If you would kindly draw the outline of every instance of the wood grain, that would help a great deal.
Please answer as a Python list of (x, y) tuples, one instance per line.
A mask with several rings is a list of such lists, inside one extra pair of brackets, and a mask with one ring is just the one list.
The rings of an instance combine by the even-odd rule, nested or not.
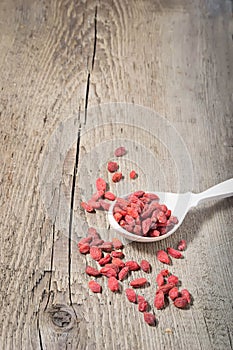
[[(163, 311), (157, 311), (158, 323), (156, 328), (148, 327), (143, 321), (142, 315), (119, 294), (110, 293), (104, 280), (102, 296), (92, 295), (87, 288), (88, 279), (83, 271), (90, 258), (78, 255), (76, 245), (84, 227), (76, 225), (79, 219), (87, 225), (98, 225), (107, 236), (111, 234), (105, 215), (85, 215), (79, 208), (79, 200), (92, 190), (95, 177), (99, 172), (107, 176), (105, 164), (119, 138), (128, 143), (129, 154), (133, 154), (135, 144), (139, 147), (135, 164), (141, 172), (137, 186), (146, 187), (150, 162), (142, 166), (145, 161), (143, 150), (156, 159), (159, 154), (165, 163), (169, 155), (168, 149), (156, 144), (156, 137), (146, 131), (156, 127), (154, 118), (143, 128), (143, 118), (131, 117), (129, 124), (119, 116), (99, 116), (95, 123), (91, 106), (97, 108), (107, 102), (126, 102), (151, 108), (167, 119), (176, 129), (183, 139), (192, 160), (194, 180), (193, 191), (197, 192), (232, 177), (233, 164), (232, 101), (233, 82), (232, 15), (232, 0), (165, 1), (139, 0), (135, 1), (57, 0), (51, 1), (18, 0), (0, 2), (0, 62), (1, 68), (0, 123), (1, 244), (0, 349), (173, 349), (232, 349), (233, 338), (232, 331), (232, 199), (208, 203), (190, 213), (179, 231), (166, 241), (151, 245), (128, 244), (124, 250), (128, 258), (149, 259), (155, 267), (150, 277), (152, 285), (157, 270), (162, 266), (154, 259), (157, 249), (176, 244), (181, 237), (188, 240), (188, 248), (183, 261), (174, 261), (171, 270), (180, 277), (183, 286), (191, 290), (194, 300), (188, 311), (174, 309), (171, 305)], [(57, 213), (50, 215), (42, 199), (40, 178), (42, 161), (50, 154), (48, 150), (54, 133), (63, 136), (68, 118), (75, 121), (72, 131), (76, 137), (68, 148), (56, 156), (63, 160), (57, 170), (57, 179), (48, 177), (46, 184), (55, 190), (54, 183), (58, 178), (59, 190), (54, 192), (53, 203)], [(170, 162), (171, 176), (156, 175), (156, 184), (162, 187), (164, 178), (170, 187), (177, 187), (177, 175)], [(68, 213), (66, 229), (61, 229), (61, 211), (63, 203)], [(153, 305), (153, 287), (142, 291)], [(121, 165), (128, 171), (133, 163), (132, 157), (128, 165), (121, 159)], [(108, 147), (106, 153), (98, 151), (104, 149), (104, 141)], [(55, 158), (51, 163), (51, 172), (55, 163)], [(137, 126), (142, 120), (142, 129)]]

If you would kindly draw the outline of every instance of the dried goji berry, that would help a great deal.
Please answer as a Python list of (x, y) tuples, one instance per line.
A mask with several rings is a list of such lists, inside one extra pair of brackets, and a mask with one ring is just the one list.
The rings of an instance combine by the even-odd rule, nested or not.
[(99, 202), (91, 200), (88, 200), (87, 205), (91, 208), (96, 209), (100, 209), (101, 206)]
[(123, 259), (124, 257), (124, 253), (121, 251), (112, 251), (111, 254), (112, 257), (115, 258)]
[(126, 150), (125, 147), (121, 146), (122, 147), (118, 147), (115, 151), (114, 153), (116, 157), (120, 157), (125, 155), (126, 154)]
[(119, 212), (115, 212), (117, 213), (113, 213), (115, 214), (113, 215), (115, 220), (118, 222), (122, 219), (122, 214), (119, 213)]
[(138, 310), (141, 312), (146, 312), (148, 308), (148, 302), (143, 298), (144, 300), (139, 301), (138, 306)]
[(81, 247), (79, 246), (85, 243), (91, 244), (89, 243), (92, 241), (92, 237), (90, 236), (86, 237), (83, 237), (78, 243), (78, 247)]
[(177, 259), (182, 258), (183, 258), (183, 256), (181, 252), (170, 247), (168, 247), (167, 250), (168, 254), (172, 257)]
[(128, 266), (130, 270), (131, 271), (136, 271), (140, 269), (140, 265), (135, 261), (131, 260), (129, 262), (128, 260), (125, 264), (125, 266)]
[(137, 299), (137, 297), (135, 291), (131, 288), (127, 288), (125, 291), (127, 297), (130, 302), (135, 303), (136, 303)]
[(113, 292), (115, 292), (119, 291), (119, 284), (118, 280), (114, 277), (110, 277), (108, 280), (108, 285), (109, 289)]
[(181, 251), (185, 250), (187, 246), (187, 244), (185, 240), (183, 238), (178, 244), (178, 250)]
[(92, 201), (97, 201), (104, 196), (104, 191), (102, 190), (100, 190), (96, 192), (92, 195), (91, 200)]
[(105, 265), (105, 267), (114, 269), (116, 272), (117, 273), (118, 273), (120, 269), (119, 266), (116, 265), (112, 263), (109, 263)]
[(135, 170), (132, 170), (130, 173), (130, 178), (132, 179), (136, 179), (137, 177), (137, 172), (136, 174)]
[(129, 267), (126, 266), (122, 268), (118, 274), (118, 277), (120, 281), (124, 280), (127, 276), (130, 270), (129, 271)]
[(97, 191), (104, 191), (105, 193), (107, 186), (107, 185), (104, 179), (100, 178), (99, 177), (96, 181), (96, 187)]
[(99, 246), (105, 242), (101, 239), (97, 238), (96, 238), (92, 240), (90, 244), (90, 246)]
[(102, 199), (100, 199), (99, 202), (101, 206), (102, 209), (106, 211), (108, 211), (110, 207), (110, 203), (109, 203)]
[(113, 250), (113, 246), (112, 242), (109, 242), (105, 241), (105, 243), (104, 241), (102, 245), (101, 243), (100, 249), (103, 251), (107, 252), (111, 252)]
[(89, 213), (94, 212), (94, 208), (86, 203), (87, 202), (81, 202), (81, 204), (82, 208), (88, 212), (91, 212)]
[(170, 289), (169, 292), (169, 296), (171, 300), (174, 300), (179, 297), (179, 292), (177, 287), (174, 287)]
[(148, 312), (144, 312), (144, 319), (147, 324), (151, 326), (155, 326), (156, 324), (156, 319), (154, 314)]
[(90, 252), (90, 247), (89, 243), (82, 243), (84, 244), (80, 244), (79, 247), (79, 252), (82, 254), (86, 254)]
[(113, 245), (115, 249), (122, 249), (123, 247), (123, 243), (117, 238), (113, 238), (112, 241)]
[(97, 261), (101, 259), (102, 257), (102, 251), (99, 247), (95, 246), (91, 246), (93, 247), (90, 247), (90, 254), (92, 258), (93, 259)]
[(173, 283), (174, 285), (178, 285), (179, 281), (178, 277), (172, 274), (172, 275), (169, 276), (167, 280), (168, 283)]
[(122, 173), (121, 172), (117, 172), (115, 173), (114, 173), (112, 177), (112, 181), (116, 183), (120, 181), (122, 178)]
[(191, 301), (191, 296), (188, 290), (186, 289), (182, 289), (181, 291), (181, 295), (184, 299), (185, 297), (187, 301), (189, 304)]
[(98, 262), (100, 266), (104, 266), (105, 265), (111, 261), (111, 257), (110, 254), (106, 254), (106, 256), (100, 259)]
[(142, 221), (142, 232), (144, 236), (146, 236), (150, 229), (152, 222), (150, 218), (148, 218)]
[(151, 267), (150, 263), (146, 260), (142, 260), (140, 264), (141, 269), (145, 272), (148, 273), (150, 272), (151, 268)]
[(158, 273), (160, 274), (157, 274), (156, 279), (156, 283), (157, 281), (158, 286), (160, 286), (164, 285), (165, 281), (163, 276), (162, 273)]
[(92, 280), (93, 281), (89, 281), (88, 285), (92, 292), (97, 293), (101, 293), (102, 289), (102, 288), (99, 283), (96, 282)]
[(100, 238), (100, 236), (96, 229), (92, 227), (89, 227), (87, 233), (88, 231), (88, 236), (90, 236), (94, 239), (95, 238)]
[(108, 163), (107, 168), (109, 172), (113, 172), (117, 171), (118, 167), (118, 164), (115, 162), (111, 161), (109, 162)]
[(145, 191), (141, 190), (137, 190), (139, 191), (136, 191), (132, 194), (135, 196), (139, 198), (143, 196), (145, 193)]
[(111, 200), (109, 201), (114, 201), (116, 197), (113, 193), (108, 191), (109, 192), (105, 192), (104, 197), (106, 199)]
[(115, 278), (117, 277), (117, 273), (116, 270), (110, 267), (108, 267), (105, 265), (104, 267), (100, 269), (100, 273), (105, 276), (109, 278), (111, 277), (115, 277)]
[(179, 297), (174, 300), (174, 305), (178, 308), (186, 308), (186, 307), (188, 304), (188, 302), (186, 298), (184, 297)]
[(160, 292), (160, 291), (164, 293), (165, 294), (167, 294), (171, 288), (172, 289), (175, 285), (172, 283), (169, 283), (165, 284), (159, 287), (158, 291), (156, 292)]
[(164, 269), (159, 272), (165, 277), (167, 277), (169, 274), (169, 270), (168, 269)]
[(87, 274), (91, 276), (98, 277), (96, 276), (100, 276), (100, 272), (95, 268), (90, 266), (87, 266), (85, 271), (86, 273)]
[(112, 262), (113, 264), (118, 266), (120, 269), (124, 267), (125, 265), (125, 264), (121, 259), (117, 258), (112, 258)]
[(161, 262), (166, 264), (170, 264), (170, 259), (167, 253), (163, 250), (159, 250), (158, 252), (157, 250), (157, 259)]
[(164, 293), (161, 291), (160, 291), (156, 293), (154, 301), (154, 305), (157, 309), (161, 309), (165, 306), (165, 302)]
[(147, 279), (145, 278), (138, 278), (136, 279), (135, 279), (130, 282), (130, 286), (135, 287), (133, 288), (137, 288), (144, 287), (147, 283)]

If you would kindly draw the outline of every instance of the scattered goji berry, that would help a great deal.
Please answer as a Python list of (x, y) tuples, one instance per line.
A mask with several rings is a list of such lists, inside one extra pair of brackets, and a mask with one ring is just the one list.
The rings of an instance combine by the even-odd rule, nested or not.
[(136, 279), (135, 279), (130, 282), (130, 286), (135, 287), (133, 288), (137, 288), (144, 287), (147, 283), (147, 279), (145, 278), (138, 278)]
[(105, 192), (104, 197), (106, 199), (111, 200), (109, 201), (113, 201), (117, 198), (116, 197), (113, 193), (108, 191), (109, 192)]
[(95, 192), (92, 196), (90, 200), (93, 201), (97, 201), (104, 196), (104, 191), (102, 190), (98, 190), (100, 191)]
[(118, 166), (117, 162), (109, 161), (111, 162), (108, 162), (107, 168), (109, 172), (112, 172), (110, 173), (117, 171), (118, 167)]
[(88, 236), (90, 236), (94, 239), (95, 238), (99, 238), (100, 240), (100, 236), (96, 229), (92, 227), (89, 227), (88, 230)]
[(109, 203), (102, 199), (100, 199), (99, 202), (101, 206), (102, 209), (106, 211), (108, 211), (110, 207), (110, 203)]
[(177, 287), (174, 287), (170, 289), (168, 294), (171, 300), (174, 300), (179, 297), (179, 292)]
[(125, 266), (128, 266), (130, 270), (131, 271), (136, 271), (140, 269), (140, 265), (135, 261), (131, 260), (129, 262), (128, 260), (125, 264)]
[(112, 258), (112, 262), (113, 264), (118, 266), (120, 269), (124, 267), (125, 265), (125, 264), (121, 259), (117, 258)]
[(88, 285), (92, 292), (97, 293), (101, 293), (102, 289), (102, 288), (99, 283), (96, 282), (92, 280), (93, 281), (89, 281)]
[(95, 268), (90, 266), (87, 266), (85, 271), (86, 273), (87, 274), (91, 276), (97, 277), (100, 276), (100, 272)]
[(172, 257), (178, 259), (183, 258), (183, 256), (181, 252), (177, 250), (173, 249), (175, 248), (168, 247), (167, 250), (168, 254)]
[(113, 238), (112, 241), (114, 248), (118, 250), (118, 249), (122, 249), (123, 247), (123, 243), (117, 238)]
[(122, 173), (121, 172), (117, 172), (115, 173), (114, 173), (112, 177), (112, 181), (116, 183), (120, 181), (122, 178)]
[(90, 242), (90, 246), (99, 246), (105, 242), (101, 239), (97, 238), (96, 238), (94, 239)]
[(116, 270), (110, 267), (107, 267), (106, 265), (100, 269), (100, 273), (105, 276), (109, 278), (111, 277), (115, 277), (115, 278), (117, 277), (117, 273)]
[(116, 265), (112, 263), (107, 263), (105, 266), (105, 267), (113, 269), (117, 272), (115, 273), (118, 273), (120, 269), (119, 266)]
[(144, 312), (144, 319), (147, 324), (151, 326), (155, 326), (156, 324), (156, 318), (154, 314), (148, 312)]
[(137, 296), (135, 292), (132, 288), (128, 288), (125, 290), (126, 296), (130, 302), (135, 303), (136, 303), (137, 300)]
[(158, 292), (160, 292), (160, 291), (164, 293), (164, 294), (168, 294), (169, 290), (173, 288), (175, 285), (172, 283), (168, 283), (166, 284), (165, 284), (159, 287)]
[(186, 307), (188, 304), (188, 302), (186, 298), (184, 297), (179, 297), (174, 300), (174, 305), (178, 308), (186, 308)]
[(155, 296), (154, 301), (154, 307), (155, 305), (156, 309), (160, 309), (164, 308), (165, 304), (165, 302), (164, 293), (162, 291), (158, 291)]
[(186, 289), (182, 289), (181, 291), (181, 295), (184, 299), (185, 297), (187, 301), (189, 304), (191, 301), (191, 296), (188, 290)]
[(100, 247), (101, 250), (105, 252), (111, 252), (113, 250), (113, 246), (112, 242), (108, 242), (106, 241), (102, 243)]
[(86, 237), (84, 237), (78, 242), (78, 246), (79, 248), (82, 244), (86, 243), (90, 244), (91, 240), (92, 242), (92, 237), (90, 236)]
[(116, 157), (120, 157), (125, 155), (126, 154), (126, 150), (125, 147), (121, 146), (122, 147), (118, 147), (115, 151), (114, 153)]
[(104, 266), (105, 265), (111, 261), (111, 257), (110, 254), (106, 254), (106, 256), (100, 259), (98, 262), (100, 266)]
[(164, 269), (159, 272), (165, 277), (167, 277), (169, 274), (169, 270), (168, 269)]
[(93, 208), (93, 210), (98, 209), (100, 209), (101, 206), (99, 202), (91, 200), (88, 200), (87, 205), (89, 208)]
[(169, 276), (167, 280), (168, 283), (171, 283), (175, 285), (178, 285), (179, 281), (178, 277), (172, 274), (172, 275)]
[(112, 251), (111, 254), (112, 257), (115, 258), (123, 259), (124, 257), (124, 253), (121, 251)]
[(94, 212), (94, 208), (90, 205), (89, 205), (85, 202), (81, 202), (81, 204), (82, 208), (88, 212), (91, 212), (89, 213)]
[(104, 191), (105, 193), (107, 186), (107, 185), (104, 179), (100, 178), (99, 177), (96, 181), (96, 187), (97, 191)]
[(89, 243), (82, 243), (84, 244), (80, 244), (79, 247), (79, 252), (82, 254), (88, 254), (90, 251), (90, 247)]
[(137, 178), (137, 174), (133, 169), (130, 173), (130, 178), (132, 179), (136, 179)]
[(158, 252), (157, 250), (157, 259), (161, 262), (166, 264), (170, 264), (170, 259), (167, 253), (163, 250), (159, 250)]
[(91, 246), (93, 247), (90, 247), (90, 254), (92, 258), (93, 259), (97, 261), (101, 259), (102, 257), (102, 251), (99, 247), (95, 246)]
[(151, 267), (150, 263), (146, 260), (142, 260), (140, 264), (141, 269), (145, 272), (148, 273), (150, 272), (151, 268)]
[(119, 291), (119, 284), (118, 280), (114, 277), (109, 277), (108, 281), (108, 285), (109, 289), (113, 292), (115, 292)]
[(181, 251), (185, 250), (187, 246), (187, 244), (185, 240), (183, 238), (178, 244), (178, 250)]
[(141, 312), (146, 312), (148, 308), (148, 302), (143, 298), (144, 300), (139, 301), (138, 306), (138, 310)]
[(162, 286), (165, 282), (164, 278), (161, 272), (159, 274), (158, 273), (156, 277), (156, 281), (158, 285), (158, 286)]
[(129, 267), (126, 266), (122, 268), (118, 274), (118, 279), (121, 281), (125, 279), (128, 275), (130, 270), (129, 271)]

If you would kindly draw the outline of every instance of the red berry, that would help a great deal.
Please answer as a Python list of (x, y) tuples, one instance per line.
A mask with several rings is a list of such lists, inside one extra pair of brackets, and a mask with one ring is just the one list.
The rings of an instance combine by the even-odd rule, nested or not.
[(96, 282), (92, 280), (93, 281), (89, 281), (88, 285), (92, 292), (97, 293), (101, 293), (102, 289), (103, 288), (99, 285), (100, 284)]

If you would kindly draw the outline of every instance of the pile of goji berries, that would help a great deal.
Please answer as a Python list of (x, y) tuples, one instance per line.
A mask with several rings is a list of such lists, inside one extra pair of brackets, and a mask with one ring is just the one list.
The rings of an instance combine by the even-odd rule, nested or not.
[[(112, 241), (103, 241), (95, 228), (89, 227), (86, 238), (85, 236), (79, 241), (78, 246), (80, 254), (90, 254), (91, 258), (96, 262), (96, 266), (86, 266), (86, 274), (95, 278), (88, 283), (90, 290), (95, 293), (102, 293), (102, 286), (95, 280), (103, 276), (108, 278), (108, 288), (113, 292), (122, 292), (124, 281), (130, 276), (132, 271), (137, 271), (141, 270), (147, 274), (151, 272), (151, 266), (148, 261), (143, 260), (139, 263), (133, 260), (124, 261), (123, 244), (118, 238), (113, 238)], [(114, 216), (117, 222), (127, 230), (136, 234), (146, 236), (155, 237), (166, 233), (173, 225), (177, 223), (177, 219), (171, 215), (171, 211), (164, 205), (158, 203), (158, 196), (142, 191), (135, 192), (126, 199), (117, 198), (116, 203), (114, 207)], [(157, 275), (154, 282), (157, 282), (158, 287), (155, 293), (154, 302), (155, 309), (163, 309), (168, 302), (168, 298), (179, 308), (187, 308), (191, 301), (191, 296), (187, 289), (179, 291), (178, 287), (180, 282), (178, 277), (170, 273), (167, 269), (163, 269)], [(153, 312), (150, 312), (150, 306), (147, 300), (141, 295), (136, 293), (134, 289), (147, 288), (150, 284), (145, 276), (130, 281), (125, 291), (126, 297), (130, 302), (138, 304), (138, 310), (143, 313), (145, 322), (152, 326), (156, 326), (156, 318)], [(87, 202), (82, 202), (81, 205), (87, 212), (94, 212), (99, 209), (108, 211), (111, 204), (107, 201), (114, 201), (117, 197), (113, 193), (107, 190), (107, 184), (103, 178), (96, 179), (96, 191)], [(165, 264), (171, 264), (171, 258), (179, 259), (184, 257), (181, 252), (186, 249), (186, 243), (183, 239), (176, 249), (168, 247), (166, 251), (160, 249), (157, 253), (157, 260)], [(116, 162), (109, 162), (107, 166), (108, 172), (114, 173), (111, 181), (118, 182), (122, 177), (122, 173), (117, 173), (118, 165)], [(115, 156), (119, 157), (125, 155), (126, 151), (124, 147), (119, 147), (115, 152)], [(134, 179), (138, 176), (134, 170), (130, 172), (130, 178)]]

